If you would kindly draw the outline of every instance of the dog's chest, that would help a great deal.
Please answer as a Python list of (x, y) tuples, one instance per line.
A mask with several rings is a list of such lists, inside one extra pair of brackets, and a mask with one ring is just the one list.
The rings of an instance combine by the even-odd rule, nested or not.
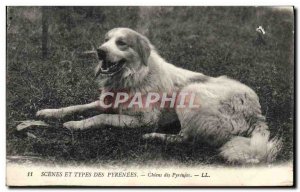
[(145, 93), (139, 92), (134, 92), (134, 93), (126, 91), (110, 91), (102, 90), (100, 100), (102, 104), (102, 108), (107, 109), (105, 110), (109, 112), (120, 113), (128, 113), (132, 114), (133, 113), (150, 112), (156, 110), (166, 110), (173, 111), (175, 106), (177, 97), (172, 94), (159, 93), (155, 92), (149, 92)]

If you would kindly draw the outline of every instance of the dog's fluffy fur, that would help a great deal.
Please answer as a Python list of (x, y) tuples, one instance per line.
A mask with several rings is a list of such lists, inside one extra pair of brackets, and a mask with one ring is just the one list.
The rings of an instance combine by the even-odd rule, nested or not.
[[(181, 131), (176, 135), (157, 133), (148, 133), (143, 136), (144, 139), (159, 139), (168, 142), (175, 142), (179, 143), (199, 140), (208, 142), (211, 145), (220, 149), (220, 155), (225, 158), (228, 162), (247, 163), (252, 163), (269, 162), (273, 161), (281, 147), (281, 140), (276, 138), (270, 139), (268, 127), (263, 116), (262, 116), (258, 97), (252, 89), (241, 83), (223, 76), (215, 78), (176, 67), (162, 59), (147, 38), (136, 32), (130, 29), (124, 28), (117, 28), (108, 32), (106, 36), (106, 42), (100, 46), (100, 49), (106, 53), (105, 59), (117, 65), (120, 60), (125, 61), (125, 64), (119, 67), (118, 72), (114, 74), (101, 73), (105, 61), (102, 59), (97, 67), (96, 72), (99, 75), (97, 80), (102, 91), (111, 91), (128, 90), (133, 94), (137, 92), (144, 94), (154, 91), (157, 92), (192, 92), (196, 94), (196, 99), (200, 106), (198, 109), (174, 109), (174, 111), (161, 109), (154, 109), (142, 112), (137, 112), (129, 108), (116, 111), (120, 114), (101, 114), (91, 118), (80, 121), (72, 121), (64, 123), (64, 127), (72, 129), (84, 129), (109, 125), (120, 127), (138, 128), (144, 125), (160, 126), (178, 119), (181, 124)], [(71, 113), (83, 111), (99, 107), (98, 101), (90, 104), (73, 106), (60, 109), (47, 109), (39, 111), (36, 115), (44, 117), (63, 117)]]

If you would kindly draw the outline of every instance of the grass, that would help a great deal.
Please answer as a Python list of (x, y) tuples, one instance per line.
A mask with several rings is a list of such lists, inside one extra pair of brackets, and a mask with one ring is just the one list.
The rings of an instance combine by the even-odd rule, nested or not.
[[(132, 28), (145, 34), (156, 47), (161, 55), (168, 61), (178, 66), (212, 76), (226, 75), (247, 84), (256, 91), (260, 98), (263, 112), (266, 116), (272, 133), (281, 132), (284, 143), (284, 149), (280, 156), (278, 161), (289, 161), (293, 156), (294, 62), (294, 26), (292, 13), (280, 11), (271, 8), (259, 7), (154, 7), (48, 7), (49, 23), (48, 58), (42, 58), (41, 36), (42, 32), (41, 7), (8, 7), (7, 12), (7, 147), (7, 155), (32, 156), (38, 156), (49, 161), (82, 163), (143, 163), (167, 161), (185, 164), (202, 164), (223, 163), (215, 151), (205, 144), (185, 145), (167, 145), (157, 142), (146, 142), (140, 139), (143, 133), (150, 132), (154, 128), (126, 129), (108, 127), (102, 130), (70, 131), (62, 128), (62, 122), (50, 122), (54, 125), (48, 129), (30, 129), (29, 132), (37, 136), (37, 138), (28, 137), (26, 132), (16, 132), (16, 126), (20, 120), (34, 119), (36, 111), (45, 108), (53, 108), (91, 102), (98, 98), (97, 86), (93, 79), (93, 71), (96, 62), (95, 58), (82, 55), (84, 51), (93, 49), (93, 45), (99, 45), (103, 41), (105, 33), (112, 28), (121, 26)], [(256, 28), (260, 25), (267, 31), (262, 41), (258, 39)], [(179, 125), (173, 125), (163, 129), (167, 132), (174, 132), (179, 129)], [(80, 119), (80, 116), (74, 116), (73, 119)]]

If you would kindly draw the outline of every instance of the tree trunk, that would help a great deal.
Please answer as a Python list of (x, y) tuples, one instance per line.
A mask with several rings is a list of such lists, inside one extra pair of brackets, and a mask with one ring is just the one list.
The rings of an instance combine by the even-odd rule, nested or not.
[(42, 9), (42, 58), (45, 59), (48, 57), (48, 7), (43, 6)]

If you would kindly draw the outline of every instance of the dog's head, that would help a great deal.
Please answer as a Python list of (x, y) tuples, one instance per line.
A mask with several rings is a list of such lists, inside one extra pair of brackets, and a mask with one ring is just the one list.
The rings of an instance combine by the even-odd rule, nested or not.
[(147, 65), (148, 59), (150, 55), (151, 50), (151, 46), (149, 40), (145, 37), (137, 32), (127, 28), (116, 28), (109, 31), (105, 36), (104, 42), (101, 46), (97, 48), (98, 57), (100, 61), (99, 65), (97, 66), (96, 73), (96, 77), (100, 74), (104, 74), (112, 76), (122, 73), (127, 69), (131, 69), (135, 70), (143, 66)]

